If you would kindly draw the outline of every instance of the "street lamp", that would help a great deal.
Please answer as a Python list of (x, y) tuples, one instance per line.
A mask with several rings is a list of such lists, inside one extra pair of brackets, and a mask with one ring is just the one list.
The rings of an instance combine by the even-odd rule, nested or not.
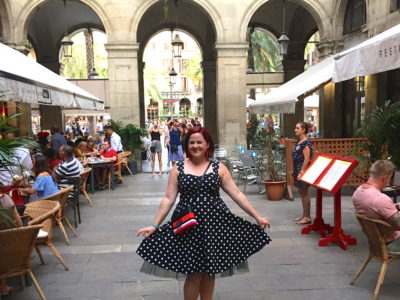
[(92, 79), (97, 79), (99, 75), (99, 74), (94, 67), (89, 74), (89, 78)]
[(169, 73), (170, 80), (170, 84), (173, 85), (177, 84), (176, 83), (176, 79), (178, 74), (177, 73), (173, 67), (172, 68)]
[(288, 37), (285, 32), (285, 0), (282, 0), (282, 31), (281, 35), (278, 40), (278, 42), (280, 46), (280, 53), (282, 57), (286, 56), (287, 54), (288, 46), (290, 41)]
[(182, 40), (180, 38), (178, 32), (175, 36), (175, 37), (171, 43), (173, 47), (173, 51), (174, 55), (175, 58), (179, 58), (181, 57), (181, 53), (184, 48), (184, 44)]
[(64, 58), (68, 58), (72, 57), (72, 48), (73, 42), (72, 40), (66, 32), (63, 38), (60, 43), (62, 48), (62, 57)]

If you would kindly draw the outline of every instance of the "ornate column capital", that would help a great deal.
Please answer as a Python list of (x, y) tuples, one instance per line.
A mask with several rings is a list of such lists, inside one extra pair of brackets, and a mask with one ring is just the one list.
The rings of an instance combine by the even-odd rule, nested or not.
[(247, 43), (216, 43), (215, 45), (215, 49), (217, 53), (217, 57), (247, 57), (248, 53), (249, 44)]
[(31, 47), (30, 46), (25, 44), (9, 43), (4, 43), (8, 46), (20, 52), (25, 55), (28, 55), (31, 49)]
[(139, 49), (140, 44), (139, 43), (136, 43), (132, 44), (106, 44), (105, 47), (106, 51), (107, 49), (108, 57), (111, 58), (137, 58), (137, 54)]
[(321, 40), (317, 47), (318, 48), (319, 56), (320, 59), (327, 57), (327, 56), (335, 54), (339, 52), (343, 49), (343, 44), (344, 46), (343, 40), (328, 40), (324, 39), (326, 40)]

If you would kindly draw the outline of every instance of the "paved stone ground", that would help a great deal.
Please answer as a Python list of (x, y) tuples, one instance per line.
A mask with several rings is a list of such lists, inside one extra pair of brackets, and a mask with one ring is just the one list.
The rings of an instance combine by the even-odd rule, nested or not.
[[(47, 249), (42, 248), (46, 264), (41, 266), (36, 253), (33, 258), (33, 271), (48, 299), (139, 299), (170, 300), (183, 299), (182, 288), (184, 282), (170, 279), (161, 279), (140, 273), (141, 259), (134, 253), (141, 240), (134, 235), (136, 230), (150, 223), (167, 184), (167, 175), (153, 177), (148, 174), (143, 173), (138, 175), (126, 177), (129, 187), (118, 185), (115, 191), (98, 192), (92, 196), (95, 207), (89, 207), (82, 198), (82, 223), (78, 229), (79, 237), (73, 238), (70, 246), (65, 245), (59, 230), (55, 229), (54, 241), (69, 267), (70, 271), (64, 271), (63, 267)], [(345, 232), (356, 237), (359, 242), (357, 246), (351, 246), (348, 251), (344, 251), (337, 246), (318, 247), (318, 234), (300, 235), (300, 227), (292, 221), (299, 213), (301, 205), (298, 196), (294, 202), (285, 200), (273, 202), (265, 200), (265, 195), (258, 195), (256, 186), (250, 186), (246, 192), (254, 206), (264, 215), (269, 217), (272, 225), (269, 232), (273, 240), (271, 244), (249, 259), (250, 273), (217, 280), (215, 300), (301, 299), (369, 299), (375, 286), (380, 265), (376, 262), (371, 262), (354, 286), (349, 286), (349, 281), (368, 253), (366, 241), (352, 213), (351, 200), (349, 196), (343, 197), (343, 227)], [(400, 261), (395, 261), (390, 264), (380, 295), (380, 299), (399, 299), (400, 289)], [(39, 299), (33, 285), (20, 290), (18, 280), (14, 279), (9, 281), (16, 289), (10, 296), (1, 298), (6, 300), (27, 299)], [(324, 215), (327, 222), (332, 223), (333, 214), (332, 197), (326, 197), (324, 204)], [(246, 218), (246, 214), (224, 195), (227, 204), (237, 214)]]

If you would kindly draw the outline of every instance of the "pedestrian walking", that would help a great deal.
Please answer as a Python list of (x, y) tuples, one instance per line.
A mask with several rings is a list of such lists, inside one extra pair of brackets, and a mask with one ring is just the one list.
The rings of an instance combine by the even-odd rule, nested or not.
[[(161, 277), (186, 278), (184, 286), (184, 300), (198, 299), (199, 294), (202, 300), (212, 299), (215, 283), (215, 278), (221, 276), (229, 276), (239, 271), (248, 271), (247, 258), (260, 250), (271, 241), (264, 229), (270, 225), (268, 219), (261, 217), (234, 182), (228, 169), (221, 163), (209, 159), (213, 156), (214, 146), (210, 133), (204, 127), (194, 127), (188, 133), (184, 144), (188, 160), (180, 161), (172, 168), (166, 193), (161, 202), (152, 225), (138, 230), (137, 234), (145, 237), (136, 252), (145, 260), (140, 271)], [(256, 225), (233, 214), (222, 200), (219, 193), (221, 187), (242, 209), (255, 219)], [(161, 224), (174, 204), (179, 192), (179, 200), (171, 219), (163, 225)]]

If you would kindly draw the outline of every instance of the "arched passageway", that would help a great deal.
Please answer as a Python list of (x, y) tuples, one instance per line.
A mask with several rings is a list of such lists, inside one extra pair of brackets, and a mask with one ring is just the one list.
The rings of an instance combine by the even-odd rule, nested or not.
[[(26, 11), (22, 12), (20, 18), (23, 23), (21, 27), (26, 36), (23, 38), (29, 41), (34, 50), (36, 61), (57, 74), (61, 74), (63, 69), (62, 58), (60, 54), (61, 41), (65, 34), (69, 34), (81, 30), (88, 32), (94, 29), (105, 32), (105, 26), (97, 13), (88, 5), (84, 3), (86, 1), (70, 0), (66, 1), (52, 0), (46, 1), (32, 1), (27, 4)], [(40, 118), (42, 129), (48, 129), (52, 126), (56, 125), (60, 128), (64, 128), (61, 107), (57, 106), (51, 106), (39, 105), (39, 107), (32, 106), (32, 113), (45, 117)], [(94, 128), (94, 121), (92, 116), (92, 122)], [(90, 44), (93, 50), (93, 43)], [(88, 46), (85, 50), (88, 51)]]
[[(215, 26), (211, 20), (210, 15), (201, 7), (193, 1), (177, 1), (177, 6), (174, 5), (174, 1), (168, 1), (169, 6), (167, 18), (163, 14), (164, 10), (163, 8), (164, 2), (158, 1), (151, 6), (147, 10), (143, 15), (138, 24), (137, 31), (137, 42), (140, 44), (138, 54), (139, 89), (140, 113), (141, 124), (144, 124), (145, 119), (144, 112), (145, 108), (144, 101), (145, 95), (143, 79), (143, 52), (149, 40), (156, 34), (161, 31), (166, 30), (177, 29), (183, 31), (192, 36), (199, 46), (202, 54), (202, 60), (201, 65), (204, 76), (204, 82), (202, 99), (204, 97), (204, 123), (212, 132), (217, 133), (217, 110), (218, 108), (216, 96), (217, 91), (216, 76), (216, 62), (214, 54), (214, 45), (216, 41), (216, 35)], [(218, 136), (216, 133), (213, 137), (218, 141)]]

